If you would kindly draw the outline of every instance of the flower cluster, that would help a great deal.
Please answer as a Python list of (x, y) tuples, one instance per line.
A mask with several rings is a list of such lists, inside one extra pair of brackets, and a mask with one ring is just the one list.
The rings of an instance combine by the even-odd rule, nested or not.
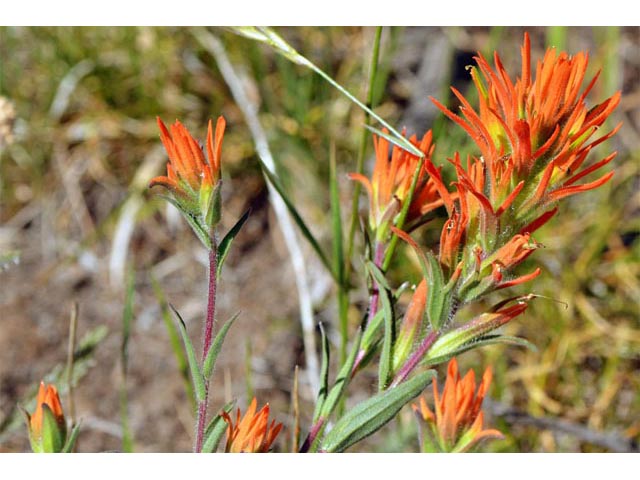
[(220, 219), (220, 174), (220, 163), (222, 143), (226, 123), (223, 117), (218, 117), (214, 133), (212, 121), (209, 121), (206, 145), (207, 155), (181, 122), (176, 121), (169, 130), (159, 117), (157, 121), (161, 132), (160, 137), (169, 157), (166, 175), (153, 178), (149, 186), (159, 185), (168, 189), (170, 195), (166, 199), (179, 209), (204, 245), (210, 249), (211, 243), (211, 232)]
[(230, 416), (225, 412), (221, 413), (227, 425), (227, 439), (225, 451), (232, 453), (264, 453), (268, 452), (281, 429), (283, 425), (273, 420), (269, 423), (269, 417), (270, 409), (268, 404), (264, 405), (256, 414), (257, 406), (257, 402), (254, 397), (242, 419), (240, 409), (237, 410), (236, 421), (234, 422)]
[[(413, 136), (408, 140), (424, 154), (425, 158), (421, 159), (402, 148), (394, 144), (389, 158), (389, 142), (386, 138), (374, 136), (374, 144), (376, 160), (371, 179), (359, 173), (348, 174), (350, 178), (360, 182), (368, 192), (370, 202), (369, 225), (377, 240), (384, 243), (387, 239), (390, 227), (394, 225), (398, 216), (406, 202), (410, 202), (405, 222), (408, 230), (419, 223), (426, 214), (442, 205), (442, 201), (439, 197), (434, 183), (427, 173), (426, 166), (432, 155), (435, 147), (432, 142), (432, 131), (427, 131), (418, 144), (417, 137)], [(413, 179), (418, 169), (418, 176), (416, 186), (411, 199), (409, 195)]]
[[(582, 87), (587, 65), (587, 55), (582, 53), (572, 56), (549, 49), (536, 68), (532, 79), (529, 36), (525, 35), (522, 51), (521, 76), (513, 82), (496, 53), (494, 70), (480, 53), (475, 57), (478, 67), (470, 70), (481, 103), (477, 112), (455, 87), (453, 91), (461, 104), (459, 116), (433, 98), (434, 103), (451, 119), (465, 130), (477, 145), (481, 155), (463, 161), (457, 152), (450, 161), (457, 175), (451, 190), (445, 183), (440, 169), (432, 161), (432, 146), (420, 169), (421, 187), (412, 198), (402, 197), (412, 172), (399, 170), (394, 163), (412, 156), (395, 150), (389, 163), (381, 152), (381, 140), (376, 140), (376, 164), (370, 184), (357, 177), (369, 189), (371, 201), (370, 222), (374, 231), (382, 222), (381, 205), (393, 205), (391, 198), (411, 203), (410, 211), (424, 213), (443, 204), (448, 217), (441, 230), (439, 248), (423, 250), (407, 233), (409, 229), (388, 228), (412, 246), (421, 262), (424, 277), (401, 324), (394, 346), (393, 372), (398, 374), (392, 386), (404, 380), (419, 364), (435, 365), (483, 341), (496, 340), (489, 333), (526, 311), (528, 296), (513, 298), (457, 327), (452, 322), (459, 308), (492, 292), (529, 281), (542, 273), (538, 267), (525, 274), (516, 275), (515, 268), (541, 246), (531, 235), (557, 212), (557, 201), (568, 196), (596, 188), (610, 179), (614, 172), (605, 173), (595, 181), (576, 185), (583, 177), (602, 168), (615, 157), (613, 153), (587, 167), (585, 159), (592, 149), (615, 134), (619, 126), (596, 139), (592, 138), (621, 100), (619, 93), (589, 109), (585, 99), (598, 77), (592, 79), (583, 91)], [(415, 158), (410, 165), (417, 169)]]
[(457, 361), (454, 357), (448, 364), (446, 380), (441, 395), (438, 390), (437, 384), (433, 382), (434, 410), (429, 409), (424, 398), (420, 397), (419, 404), (411, 405), (422, 427), (421, 442), (423, 452), (433, 452), (452, 453), (468, 451), (484, 439), (504, 437), (497, 429), (484, 429), (484, 414), (481, 409), (484, 398), (489, 388), (492, 378), (492, 372), (490, 368), (486, 369), (477, 390), (474, 371), (470, 370), (461, 380), (458, 368)]

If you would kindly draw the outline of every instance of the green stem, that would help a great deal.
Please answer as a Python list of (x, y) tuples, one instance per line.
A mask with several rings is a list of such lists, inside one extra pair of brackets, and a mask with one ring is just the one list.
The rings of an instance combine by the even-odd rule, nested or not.
[[(407, 216), (420, 175), (425, 160), (424, 156), (420, 158), (414, 174), (410, 188), (406, 198), (404, 199), (402, 209), (395, 225), (397, 229), (402, 230)], [(392, 237), (386, 252), (381, 271), (386, 272), (389, 267), (394, 252), (399, 239), (399, 238), (395, 233)]]

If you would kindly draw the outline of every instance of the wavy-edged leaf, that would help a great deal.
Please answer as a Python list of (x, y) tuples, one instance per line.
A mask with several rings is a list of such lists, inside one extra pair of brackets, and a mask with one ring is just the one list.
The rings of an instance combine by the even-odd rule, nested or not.
[(188, 335), (184, 321), (178, 312), (172, 304), (168, 304), (178, 319), (179, 321), (179, 328), (187, 356), (187, 358), (190, 368), (192, 379), (197, 401), (200, 402), (204, 401), (206, 394), (206, 389), (203, 375), (199, 367), (193, 345)]
[(333, 429), (325, 436), (321, 443), (321, 450), (328, 452), (342, 452), (351, 446), (377, 431), (394, 418), (401, 408), (420, 394), (436, 376), (435, 371), (430, 370), (417, 374), (409, 380), (392, 389), (380, 392), (373, 397), (362, 402), (353, 408), (337, 422)]
[(221, 241), (218, 247), (217, 254), (217, 274), (220, 278), (223, 264), (230, 250), (231, 244), (249, 217), (251, 211), (250, 207), (238, 220)]
[(230, 328), (241, 312), (237, 312), (233, 317), (224, 324), (214, 339), (210, 347), (206, 357), (203, 363), (202, 374), (205, 379), (209, 379), (213, 373), (215, 367), (215, 363), (227, 334)]

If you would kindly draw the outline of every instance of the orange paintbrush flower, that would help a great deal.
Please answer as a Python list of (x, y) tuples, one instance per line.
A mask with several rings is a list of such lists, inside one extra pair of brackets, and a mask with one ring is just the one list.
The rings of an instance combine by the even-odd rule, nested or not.
[(64, 446), (66, 438), (66, 423), (57, 390), (54, 385), (46, 385), (41, 381), (36, 401), (36, 407), (33, 414), (28, 417), (28, 424), (29, 434), (32, 450), (37, 453), (51, 453), (60, 452)]
[(471, 75), (479, 95), (479, 111), (475, 110), (458, 90), (451, 88), (461, 103), (461, 117), (434, 99), (434, 103), (450, 118), (464, 129), (478, 145), (482, 156), (468, 170), (469, 176), (477, 181), (466, 185), (468, 191), (473, 184), (473, 191), (485, 192), (488, 203), (498, 215), (503, 214), (508, 206), (513, 206), (511, 216), (522, 226), (539, 227), (537, 220), (541, 209), (545, 209), (561, 198), (598, 187), (610, 179), (613, 171), (592, 182), (576, 185), (577, 181), (607, 164), (615, 157), (614, 153), (586, 168), (581, 168), (589, 152), (597, 145), (613, 136), (621, 125), (597, 139), (591, 139), (620, 102), (620, 92), (590, 109), (585, 100), (597, 80), (597, 75), (582, 89), (588, 62), (588, 55), (582, 52), (570, 57), (565, 51), (558, 54), (554, 48), (548, 49), (543, 59), (536, 64), (534, 79), (532, 75), (529, 35), (525, 34), (524, 43), (521, 48), (522, 66), (520, 77), (514, 82), (507, 73), (497, 53), (494, 56), (495, 70), (480, 53), (475, 59), (479, 68), (472, 68)]
[(471, 369), (462, 380), (458, 370), (457, 360), (453, 358), (448, 365), (446, 381), (441, 397), (438, 391), (437, 383), (433, 383), (434, 400), (435, 412), (429, 408), (424, 398), (420, 398), (419, 404), (411, 405), (417, 415), (423, 428), (422, 449), (426, 452), (463, 452), (469, 450), (478, 444), (481, 440), (489, 438), (504, 438), (500, 431), (493, 429), (484, 429), (483, 420), (482, 403), (490, 385), (492, 377), (492, 373), (490, 367), (485, 370), (480, 384), (476, 392), (475, 374)]
[[(393, 224), (396, 217), (401, 211), (409, 193), (413, 178), (420, 162), (419, 158), (394, 144), (389, 158), (389, 141), (383, 137), (374, 136), (374, 143), (376, 158), (371, 180), (362, 174), (354, 173), (349, 174), (350, 178), (359, 181), (367, 190), (370, 201), (369, 223), (372, 230), (376, 232), (378, 240), (384, 241), (389, 231), (389, 226)], [(425, 215), (442, 204), (434, 183), (427, 174), (426, 165), (429, 161), (435, 147), (432, 142), (432, 131), (427, 131), (418, 144), (417, 137), (413, 136), (408, 140), (426, 155), (419, 174), (418, 180), (405, 221), (408, 230)]]
[(269, 415), (270, 409), (268, 403), (262, 409), (256, 413), (257, 405), (257, 401), (254, 397), (246, 413), (242, 419), (240, 409), (238, 409), (235, 424), (231, 418), (226, 412), (222, 412), (221, 414), (228, 425), (227, 430), (227, 439), (225, 451), (229, 453), (264, 453), (268, 452), (275, 439), (282, 428), (282, 423), (277, 423), (274, 419), (269, 425)]
[(206, 157), (203, 149), (179, 120), (168, 129), (159, 117), (157, 120), (161, 139), (169, 157), (166, 176), (159, 176), (152, 179), (149, 185), (151, 187), (158, 185), (168, 188), (170, 196), (166, 198), (182, 212), (200, 239), (209, 247), (209, 232), (220, 220), (220, 162), (222, 143), (226, 123), (223, 117), (219, 117), (214, 131), (212, 121), (209, 121), (206, 145)]

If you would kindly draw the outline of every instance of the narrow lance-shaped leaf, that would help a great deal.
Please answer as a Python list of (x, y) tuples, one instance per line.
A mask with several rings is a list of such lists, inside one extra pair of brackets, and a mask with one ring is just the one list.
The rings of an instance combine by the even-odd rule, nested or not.
[(322, 323), (319, 323), (322, 343), (322, 360), (320, 376), (320, 382), (321, 382), (313, 418), (313, 423), (315, 423), (318, 419), (328, 393), (329, 385), (328, 386), (329, 378), (330, 348), (328, 339)]
[(74, 426), (71, 431), (64, 447), (62, 450), (62, 453), (71, 453), (73, 450), (79, 434), (80, 430), (80, 422)]
[(329, 393), (323, 406), (321, 416), (327, 418), (333, 411), (339, 400), (342, 396), (350, 379), (352, 369), (359, 349), (362, 336), (362, 330), (359, 330), (353, 342), (350, 354), (345, 363), (340, 369), (333, 387)]
[(392, 389), (380, 392), (373, 397), (357, 405), (338, 421), (334, 427), (325, 437), (321, 443), (321, 450), (328, 452), (341, 452), (380, 429), (396, 416), (402, 407), (420, 394), (432, 380), (435, 376), (435, 372), (431, 370), (417, 374), (409, 380)]
[[(228, 426), (219, 412), (210, 422), (205, 431), (205, 438), (202, 449), (202, 453), (212, 453), (216, 451), (227, 427)], [(221, 410), (230, 413), (236, 403), (235, 400), (227, 403)]]
[(371, 261), (367, 261), (367, 266), (379, 288), (383, 290), (380, 293), (380, 298), (382, 303), (384, 315), (384, 325), (383, 342), (379, 368), (378, 388), (380, 392), (388, 386), (389, 378), (391, 374), (393, 354), (392, 349), (395, 338), (393, 310), (389, 297), (389, 291), (387, 282), (382, 271), (378, 268)]
[(230, 250), (231, 244), (249, 217), (252, 209), (248, 209), (238, 220), (221, 241), (218, 247), (217, 254), (217, 276), (220, 277), (223, 264)]
[(230, 320), (225, 323), (216, 336), (212, 344), (203, 363), (202, 372), (204, 378), (209, 379), (213, 373), (215, 363), (227, 334), (234, 321), (235, 321), (241, 312), (237, 312)]
[(436, 342), (422, 361), (422, 365), (433, 366), (438, 365), (447, 361), (454, 356), (458, 356), (463, 353), (476, 348), (498, 344), (504, 344), (524, 347), (534, 352), (537, 352), (537, 347), (532, 343), (523, 338), (498, 334), (488, 335), (467, 342), (461, 345), (452, 347), (447, 347), (445, 343), (440, 345)]
[(204, 378), (198, 364), (194, 348), (186, 330), (186, 326), (182, 318), (173, 305), (169, 304), (179, 321), (179, 328), (184, 344), (191, 373), (197, 400), (200, 402), (204, 401), (206, 394), (206, 390)]
[(181, 342), (180, 335), (171, 317), (170, 310), (162, 289), (155, 277), (151, 274), (151, 283), (157, 300), (160, 305), (162, 319), (167, 331), (172, 351), (176, 360), (177, 366), (184, 383), (186, 394), (191, 404), (192, 408), (195, 408), (195, 395), (190, 377), (189, 366)]

